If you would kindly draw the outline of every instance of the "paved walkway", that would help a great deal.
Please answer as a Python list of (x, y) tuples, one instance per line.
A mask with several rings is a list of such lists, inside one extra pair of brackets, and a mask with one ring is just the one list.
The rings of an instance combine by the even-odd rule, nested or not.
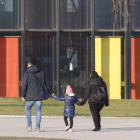
[[(0, 117), (0, 136), (6, 136), (27, 137), (33, 137), (54, 138), (62, 138), (66, 139), (85, 140), (140, 140), (140, 119), (138, 118), (102, 118), (102, 128), (100, 132), (93, 132), (91, 131), (94, 127), (93, 123), (91, 118), (81, 118), (75, 117), (74, 119), (74, 123), (73, 132), (64, 132), (65, 127), (64, 125), (63, 118), (61, 117), (46, 117), (42, 118), (41, 127), (41, 131), (40, 133), (34, 132), (24, 132), (23, 130), (26, 126), (26, 118), (24, 117)], [(33, 125), (33, 129), (35, 129), (35, 117), (32, 118)]]

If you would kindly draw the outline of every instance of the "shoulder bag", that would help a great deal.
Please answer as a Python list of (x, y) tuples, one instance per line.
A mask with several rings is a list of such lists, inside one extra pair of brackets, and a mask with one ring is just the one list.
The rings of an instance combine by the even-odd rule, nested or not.
[(93, 84), (93, 83), (89, 83), (93, 86), (96, 86), (97, 91), (97, 95), (94, 95), (99, 101), (104, 100), (106, 98), (107, 94), (104, 87), (102, 86), (98, 86)]
[(39, 82), (42, 86), (44, 91), (45, 99), (46, 101), (48, 98), (47, 89), (45, 85), (43, 85), (41, 81), (39, 79), (35, 73), (32, 73), (35, 75)]

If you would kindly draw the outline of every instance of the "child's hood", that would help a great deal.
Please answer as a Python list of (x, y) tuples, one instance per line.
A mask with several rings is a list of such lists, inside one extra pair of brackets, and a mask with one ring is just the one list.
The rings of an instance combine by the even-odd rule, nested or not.
[(69, 93), (68, 96), (75, 96), (75, 94), (73, 93)]

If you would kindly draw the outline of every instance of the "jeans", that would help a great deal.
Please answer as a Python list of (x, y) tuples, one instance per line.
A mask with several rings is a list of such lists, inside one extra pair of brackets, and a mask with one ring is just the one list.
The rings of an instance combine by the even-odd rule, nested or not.
[(25, 110), (27, 122), (27, 127), (28, 127), (32, 126), (31, 115), (31, 109), (33, 105), (34, 104), (35, 104), (36, 118), (36, 128), (40, 128), (41, 116), (41, 111), (42, 101), (25, 101)]

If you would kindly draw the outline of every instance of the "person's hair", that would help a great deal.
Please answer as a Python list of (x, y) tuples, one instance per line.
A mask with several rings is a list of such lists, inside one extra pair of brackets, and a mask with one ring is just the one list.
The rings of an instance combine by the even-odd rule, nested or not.
[(100, 77), (99, 76), (97, 72), (95, 71), (91, 71), (89, 78), (89, 80), (92, 79)]
[(34, 59), (30, 58), (28, 61), (28, 63), (32, 65), (36, 65), (36, 59)]

